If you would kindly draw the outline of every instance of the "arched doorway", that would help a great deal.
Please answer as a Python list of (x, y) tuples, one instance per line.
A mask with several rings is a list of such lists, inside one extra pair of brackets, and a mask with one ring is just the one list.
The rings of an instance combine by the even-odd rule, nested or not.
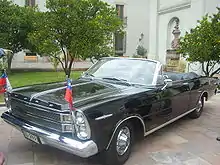
[(176, 71), (179, 63), (180, 58), (180, 54), (177, 53), (177, 49), (179, 48), (179, 41), (180, 35), (181, 33), (179, 29), (179, 25), (180, 21), (178, 17), (173, 17), (169, 22), (167, 28), (167, 43), (166, 60), (166, 70), (171, 71)]

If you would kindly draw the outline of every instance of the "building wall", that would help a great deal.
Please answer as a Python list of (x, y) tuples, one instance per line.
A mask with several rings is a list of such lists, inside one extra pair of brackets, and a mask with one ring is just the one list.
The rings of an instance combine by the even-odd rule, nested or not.
[[(164, 64), (165, 64), (166, 55), (166, 51), (169, 47), (173, 38), (172, 34), (171, 34), (173, 26), (174, 26), (171, 21), (175, 16), (180, 20), (179, 25), (180, 31), (182, 36), (189, 30), (197, 25), (197, 20), (201, 19), (203, 15), (207, 13), (211, 14), (217, 12), (216, 7), (219, 6), (220, 8), (220, 0), (103, 0), (106, 2), (114, 6), (117, 4), (123, 4), (125, 7), (125, 12), (124, 14), (127, 19), (127, 27), (125, 28), (126, 34), (126, 52), (124, 55), (128, 56), (132, 56), (136, 51), (139, 41), (139, 39), (142, 33), (144, 34), (144, 45), (148, 50), (148, 56), (149, 58), (158, 60)], [(42, 12), (46, 10), (45, 4), (46, 0), (35, 0)], [(24, 0), (14, 0), (15, 3), (24, 6)], [(196, 64), (194, 68), (198, 68)], [(193, 67), (194, 64), (190, 65)]]
[(25, 0), (12, 0), (12, 2), (20, 6), (24, 6), (25, 4)]
[[(41, 11), (45, 11), (46, 9), (46, 0), (35, 0), (36, 5), (38, 5), (38, 6)], [(25, 6), (25, 0), (12, 0), (12, 2), (20, 6)]]
[[(173, 38), (172, 33), (171, 33), (173, 29), (169, 29), (169, 24), (172, 19), (176, 17), (180, 20), (179, 27), (181, 32), (181, 36), (185, 35), (186, 31), (188, 31), (197, 25), (197, 20), (200, 20), (206, 13), (211, 14), (215, 13), (217, 11), (216, 7), (220, 5), (220, 0), (150, 0), (150, 8), (149, 12), (150, 18), (150, 23), (149, 27), (150, 31), (149, 40), (149, 53), (151, 58), (156, 59), (165, 64), (166, 62), (166, 51), (169, 47)], [(200, 64), (191, 64), (187, 69), (187, 71), (192, 71), (196, 72), (200, 74), (202, 73)]]
[(127, 56), (131, 56), (135, 54), (136, 53), (136, 49), (139, 43), (139, 40), (141, 36), (141, 34), (144, 34), (143, 42), (143, 46), (147, 49), (149, 49), (149, 8), (150, 8), (148, 0), (129, 0), (127, 6), (127, 18), (128, 22), (127, 29), (127, 43), (126, 54)]
[(144, 35), (143, 43), (145, 48), (148, 49), (149, 45), (149, 6), (149, 0), (103, 0), (106, 2), (113, 5), (113, 6), (117, 5), (115, 4), (124, 5), (124, 14), (126, 18), (127, 16), (127, 27), (125, 27), (126, 39), (126, 51), (125, 56), (132, 56), (136, 53), (136, 49), (139, 43), (139, 39), (141, 36), (141, 34), (145, 34)]
[(46, 0), (36, 0), (36, 4), (37, 4), (41, 12), (42, 11), (46, 11)]

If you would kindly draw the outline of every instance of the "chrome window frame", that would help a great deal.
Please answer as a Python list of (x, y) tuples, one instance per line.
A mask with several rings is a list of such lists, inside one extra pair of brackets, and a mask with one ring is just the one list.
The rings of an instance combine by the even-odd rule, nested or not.
[[(92, 66), (90, 66), (88, 70), (82, 74), (82, 77), (92, 69), (94, 65), (95, 66), (100, 60), (107, 59), (119, 59), (123, 60), (124, 59), (133, 60), (137, 60), (146, 61), (153, 62), (157, 65), (156, 66), (153, 78), (152, 84), (147, 84), (133, 83), (131, 84), (142, 85), (146, 86), (150, 85), (154, 85), (153, 86), (157, 85), (157, 81), (160, 70), (162, 68), (162, 64), (158, 61), (150, 59), (138, 58), (132, 58), (116, 57), (105, 57), (101, 58), (102, 59), (96, 61)], [(130, 81), (129, 83), (131, 83)]]

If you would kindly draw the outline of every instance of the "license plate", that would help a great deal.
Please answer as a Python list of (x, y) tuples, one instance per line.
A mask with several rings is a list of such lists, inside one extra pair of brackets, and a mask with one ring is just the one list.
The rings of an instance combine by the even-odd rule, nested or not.
[(24, 137), (27, 138), (27, 139), (32, 141), (38, 144), (40, 143), (38, 137), (28, 132), (24, 131), (23, 130)]

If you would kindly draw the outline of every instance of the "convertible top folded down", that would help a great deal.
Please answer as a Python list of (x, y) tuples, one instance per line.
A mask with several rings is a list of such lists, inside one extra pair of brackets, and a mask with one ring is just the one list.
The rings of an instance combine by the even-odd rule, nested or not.
[(196, 78), (200, 77), (199, 75), (194, 72), (183, 73), (173, 72), (164, 72), (164, 75), (168, 77), (170, 79), (174, 81), (176, 81), (187, 80)]

